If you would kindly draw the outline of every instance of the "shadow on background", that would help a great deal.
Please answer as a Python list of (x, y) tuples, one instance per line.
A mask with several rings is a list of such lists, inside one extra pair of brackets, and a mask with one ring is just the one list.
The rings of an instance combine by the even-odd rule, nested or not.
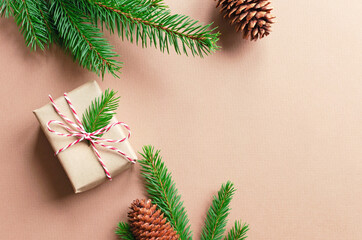
[(68, 178), (65, 173), (58, 159), (54, 156), (54, 152), (51, 147), (46, 137), (39, 127), (35, 146), (34, 151), (34, 156), (35, 164), (39, 167), (40, 171), (38, 175), (44, 188), (44, 192), (51, 195), (51, 198), (56, 198), (54, 199), (62, 198), (69, 195), (73, 195), (74, 193)]
[(214, 22), (214, 24), (213, 25), (218, 27), (217, 30), (221, 33), (220, 38), (218, 45), (220, 45), (222, 49), (222, 51), (224, 51), (228, 54), (232, 53), (235, 51), (240, 52), (251, 43), (243, 38), (241, 32), (236, 32), (234, 26), (229, 23), (228, 19), (223, 18), (223, 14), (221, 13), (219, 8), (212, 8), (212, 12), (210, 14), (211, 17), (210, 22)]
[[(34, 54), (34, 52), (31, 52), (31, 49), (27, 47), (23, 36), (21, 32), (14, 19), (15, 18), (9, 17), (11, 18), (4, 18), (4, 17), (0, 19), (0, 40), (4, 39), (2, 38), (7, 38), (16, 43), (17, 47), (17, 51), (19, 51), (20, 52), (22, 57), (27, 60), (33, 60), (34, 57), (40, 54)], [(40, 52), (42, 51), (38, 51), (36, 52)]]
[(15, 50), (8, 50), (19, 52), (22, 58), (36, 69), (46, 72), (52, 70), (54, 78), (59, 78), (60, 81), (65, 81), (78, 82), (77, 85), (82, 82), (84, 82), (84, 78), (89, 76), (93, 79), (100, 78), (95, 74), (80, 66), (79, 63), (74, 61), (69, 51), (65, 51), (64, 48), (54, 43), (42, 50), (38, 47), (35, 51), (27, 47), (23, 35), (20, 31), (20, 28), (16, 24), (15, 20), (12, 18), (0, 18), (0, 41), (5, 38), (9, 41), (14, 42)]

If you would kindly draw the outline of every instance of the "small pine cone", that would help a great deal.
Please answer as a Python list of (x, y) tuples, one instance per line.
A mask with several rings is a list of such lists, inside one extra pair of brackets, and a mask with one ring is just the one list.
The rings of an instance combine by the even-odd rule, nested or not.
[(176, 232), (164, 216), (160, 209), (157, 210), (157, 205), (152, 204), (150, 200), (137, 200), (139, 199), (133, 201), (130, 208), (131, 210), (128, 214), (129, 221), (131, 230), (136, 240), (178, 240), (179, 238)]
[(269, 35), (271, 31), (271, 25), (275, 17), (270, 13), (273, 8), (269, 6), (271, 2), (268, 0), (218, 0), (217, 7), (221, 6), (220, 12), (224, 13), (224, 18), (228, 18), (231, 24), (235, 25), (236, 32), (241, 31), (245, 39), (250, 38), (250, 40), (256, 40), (265, 36)]

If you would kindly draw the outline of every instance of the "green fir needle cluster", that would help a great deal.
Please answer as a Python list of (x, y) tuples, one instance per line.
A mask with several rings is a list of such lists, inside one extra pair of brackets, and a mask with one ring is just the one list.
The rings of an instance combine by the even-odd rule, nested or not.
[(186, 211), (181, 200), (181, 197), (171, 176), (160, 155), (160, 151), (154, 152), (152, 147), (148, 146), (143, 148), (143, 159), (139, 161), (142, 168), (141, 173), (145, 180), (145, 185), (149, 196), (152, 200), (153, 204), (156, 204), (161, 210), (179, 235), (181, 240), (191, 239), (192, 237), (191, 229)]
[(116, 233), (121, 239), (128, 240), (134, 240), (134, 237), (130, 229), (130, 227), (128, 223), (120, 222), (116, 231)]
[(178, 54), (182, 53), (196, 55), (201, 57), (217, 50), (218, 33), (214, 32), (210, 24), (203, 25), (187, 16), (171, 13), (163, 0), (0, 0), (0, 16), (7, 17), (13, 16), (25, 40), (27, 46), (34, 50), (39, 49), (44, 50), (54, 43), (61, 45), (65, 50), (71, 53), (74, 59), (83, 67), (103, 76), (107, 71), (117, 78), (123, 63), (118, 60), (118, 55), (110, 44), (104, 37), (102, 31), (107, 30), (111, 33), (117, 33), (122, 40), (126, 39), (144, 47), (152, 46), (168, 52), (171, 45)]
[[(192, 240), (193, 237), (188, 217), (175, 184), (170, 173), (162, 160), (159, 149), (156, 152), (152, 146), (145, 146), (141, 154), (143, 159), (138, 162), (141, 164), (141, 172), (144, 179), (147, 192), (153, 203), (157, 205), (170, 223), (177, 232), (180, 240)], [(247, 224), (236, 221), (234, 225), (230, 230), (226, 236), (224, 234), (226, 230), (227, 220), (230, 210), (230, 205), (235, 189), (232, 183), (229, 181), (222, 185), (218, 193), (214, 198), (207, 214), (201, 237), (202, 240), (243, 240), (247, 238), (246, 234), (249, 229)], [(120, 239), (129, 240), (134, 240), (130, 227), (127, 223), (119, 222), (116, 232)]]
[(116, 97), (117, 91), (107, 89), (101, 96), (93, 100), (89, 107), (85, 112), (82, 117), (82, 123), (85, 129), (89, 134), (104, 127), (109, 124), (119, 105), (119, 101), (120, 97)]
[(235, 190), (231, 182), (227, 182), (226, 184), (222, 185), (221, 189), (219, 190), (218, 195), (214, 197), (212, 204), (209, 209), (205, 222), (206, 223), (202, 231), (201, 240), (221, 240), (223, 236), (227, 222), (227, 217), (230, 210), (229, 206), (233, 196)]

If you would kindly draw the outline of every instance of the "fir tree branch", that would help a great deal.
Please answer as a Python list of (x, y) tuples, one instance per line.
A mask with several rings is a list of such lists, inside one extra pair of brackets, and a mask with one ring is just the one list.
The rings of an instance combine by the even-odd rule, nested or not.
[(48, 43), (50, 34), (45, 23), (45, 20), (41, 10), (39, 7), (37, 0), (14, 0), (11, 2), (11, 6), (13, 9), (13, 14), (15, 18), (16, 22), (20, 29), (24, 37), (26, 43), (32, 50), (36, 50), (37, 47), (44, 50)]
[(0, 0), (0, 16), (3, 17), (8, 18), (8, 17), (13, 15), (12, 8), (12, 3), (11, 5), (12, 1), (10, 0)]
[(233, 196), (235, 190), (232, 183), (229, 180), (227, 183), (222, 185), (219, 191), (217, 196), (215, 196), (211, 206), (209, 209), (205, 222), (205, 225), (202, 232), (201, 240), (221, 240), (223, 236), (227, 222), (227, 217), (230, 211), (229, 206)]
[(138, 162), (141, 164), (141, 173), (145, 180), (145, 185), (152, 202), (158, 206), (179, 235), (181, 240), (187, 240), (192, 239), (192, 233), (190, 227), (189, 220), (180, 195), (179, 195), (175, 184), (170, 173), (165, 165), (162, 161), (162, 158), (159, 154), (159, 149), (155, 152), (153, 146), (146, 146), (142, 148), (144, 153), (140, 153), (144, 158)]
[[(165, 4), (164, 0), (148, 0), (150, 3), (148, 7), (151, 8), (165, 9), (169, 7)], [(120, 6), (124, 5), (123, 4), (123, 2), (121, 1), (113, 1), (113, 4)], [(144, 0), (136, 0), (134, 1), (138, 1), (140, 2), (140, 6), (142, 6), (144, 4)], [(90, 0), (94, 2), (97, 0)]]
[(80, 65), (104, 77), (106, 71), (116, 77), (120, 70), (122, 63), (114, 59), (119, 56), (114, 52), (112, 47), (97, 27), (99, 23), (101, 28), (105, 27), (112, 33), (117, 31), (120, 37), (125, 38), (132, 42), (141, 43), (145, 47), (153, 45), (161, 50), (169, 52), (169, 47), (173, 46), (176, 52), (201, 56), (206, 55), (218, 49), (217, 42), (219, 33), (213, 33), (213, 29), (209, 29), (211, 24), (204, 26), (184, 15), (172, 15), (163, 0), (49, 0), (0, 0), (0, 15), (5, 17), (14, 16), (27, 45), (33, 50), (44, 49), (52, 43), (56, 42), (72, 53), (74, 60), (78, 61)]
[(42, 20), (46, 27), (48, 36), (47, 35), (48, 41), (48, 45), (50, 45), (52, 43), (55, 36), (54, 32), (54, 28), (55, 28), (52, 22), (52, 19), (50, 15), (49, 3), (47, 1), (43, 0), (35, 0), (36, 3), (40, 13), (42, 17)]
[(61, 38), (66, 49), (70, 50), (75, 60), (77, 60), (80, 65), (104, 77), (105, 72), (107, 71), (116, 77), (122, 63), (112, 58), (119, 57), (116, 53), (112, 51), (112, 46), (103, 38), (103, 35), (100, 30), (91, 24), (92, 21), (81, 11), (73, 1), (53, 0), (51, 5), (51, 9), (55, 24), (57, 26), (57, 30)]
[(82, 120), (83, 125), (86, 131), (90, 133), (107, 126), (110, 122), (115, 112), (119, 105), (119, 101), (120, 97), (115, 96), (117, 92), (107, 89), (102, 95), (94, 100), (86, 111), (83, 115)]
[(151, 0), (152, 4), (151, 2), (151, 7), (159, 8), (160, 9), (165, 9), (169, 7), (165, 4), (163, 0)]
[(116, 233), (119, 237), (120, 239), (129, 240), (135, 240), (135, 239), (130, 229), (130, 227), (128, 223), (121, 222), (118, 224), (118, 228), (116, 229)]
[(226, 240), (244, 240), (247, 238), (246, 234), (249, 229), (248, 225), (245, 223), (243, 224), (239, 221), (235, 221), (235, 223), (233, 227), (229, 232), (228, 235), (223, 239)]
[(159, 48), (162, 52), (166, 51), (169, 52), (169, 46), (173, 46), (176, 52), (180, 55), (182, 51), (187, 55), (189, 50), (194, 55), (202, 56), (214, 51), (219, 48), (216, 44), (218, 40), (219, 33), (213, 33), (214, 29), (208, 29), (212, 26), (209, 24), (204, 26), (184, 15), (172, 15), (169, 10), (157, 7), (151, 7), (155, 3), (151, 0), (123, 0), (120, 5), (113, 0), (92, 0), (88, 2), (91, 4), (90, 14), (96, 23), (99, 19), (99, 22), (112, 32), (116, 29), (122, 38), (126, 37), (129, 41), (138, 43), (140, 39), (144, 48), (149, 44)]

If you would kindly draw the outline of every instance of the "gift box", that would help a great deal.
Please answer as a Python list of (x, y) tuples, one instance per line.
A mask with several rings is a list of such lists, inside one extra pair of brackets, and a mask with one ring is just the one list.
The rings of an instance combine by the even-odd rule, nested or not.
[[(59, 160), (72, 184), (75, 193), (82, 192), (93, 188), (109, 179), (104, 171), (108, 170), (109, 174), (113, 177), (130, 167), (133, 163), (128, 159), (137, 159), (136, 155), (130, 144), (126, 134), (124, 132), (121, 124), (115, 124), (107, 131), (101, 137), (105, 139), (125, 139), (121, 142), (109, 142), (103, 143), (104, 147), (96, 144), (96, 151), (88, 140), (84, 140), (80, 141), (57, 154)], [(70, 106), (65, 97), (60, 97), (54, 101), (55, 108), (51, 102), (40, 108), (33, 111), (40, 124), (41, 127), (55, 152), (56, 152), (76, 141), (81, 137), (77, 136), (64, 136), (56, 134), (49, 130), (49, 122), (54, 121), (58, 121), (70, 128), (74, 129), (69, 123), (64, 120), (56, 110), (56, 106), (60, 112), (76, 124), (77, 120)], [(94, 99), (103, 94), (98, 84), (94, 81), (85, 84), (66, 94), (80, 118)], [(67, 134), (60, 126), (51, 126), (55, 131)], [(117, 123), (117, 119), (113, 116), (111, 123)], [(115, 149), (120, 151), (111, 151)], [(53, 160), (50, 157), (49, 161)]]

